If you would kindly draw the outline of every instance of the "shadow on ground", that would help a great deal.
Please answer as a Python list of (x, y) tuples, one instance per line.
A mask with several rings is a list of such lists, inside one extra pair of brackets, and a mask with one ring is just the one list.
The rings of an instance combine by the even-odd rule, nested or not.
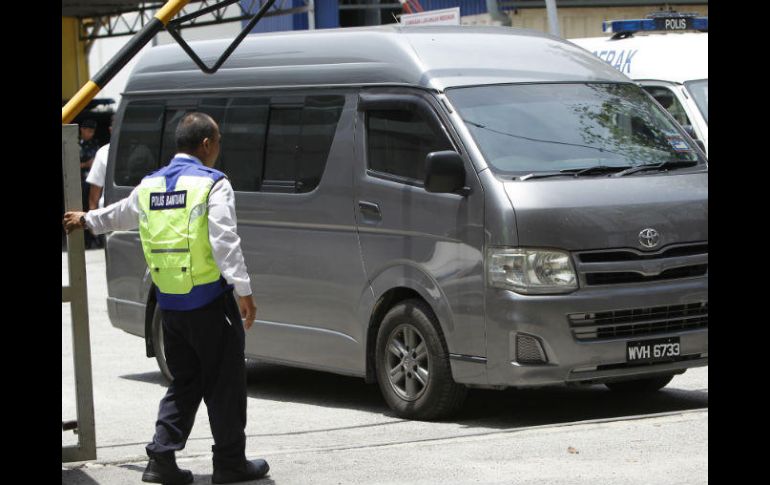
[[(62, 484), (71, 485), (98, 485), (101, 483), (109, 483), (106, 481), (96, 481), (88, 475), (88, 471), (78, 468), (72, 469), (62, 469)], [(117, 480), (121, 483), (127, 483), (135, 477), (137, 483), (141, 483), (141, 476), (144, 471), (145, 467), (143, 466), (131, 464), (118, 465), (117, 469), (127, 470), (130, 474), (125, 473), (117, 470), (109, 481)], [(195, 473), (193, 484), (211, 484), (211, 474), (199, 474)], [(247, 483), (257, 485), (276, 485), (276, 482), (269, 477), (258, 480), (254, 480), (240, 483)], [(180, 466), (184, 468), (183, 462)]]
[[(625, 395), (612, 392), (602, 385), (581, 387), (556, 386), (545, 388), (517, 390), (511, 389), (502, 391), (470, 390), (464, 408), (450, 421), (473, 427), (510, 428), (554, 424), (578, 421), (615, 418), (708, 408), (708, 389), (686, 390), (670, 386), (657, 393), (645, 395)], [(248, 396), (254, 398), (374, 412), (396, 418), (385, 403), (376, 384), (365, 384), (361, 378), (341, 376), (329, 373), (250, 361), (247, 365)], [(127, 375), (122, 378), (167, 386), (159, 371), (141, 374)]]
[(73, 485), (98, 485), (99, 483), (87, 475), (83, 470), (77, 469), (62, 469), (62, 484)]

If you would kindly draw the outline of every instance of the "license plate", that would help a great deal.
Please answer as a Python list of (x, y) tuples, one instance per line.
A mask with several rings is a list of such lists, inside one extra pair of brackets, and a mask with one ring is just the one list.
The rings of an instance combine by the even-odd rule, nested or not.
[(647, 362), (666, 361), (676, 357), (680, 356), (680, 341), (679, 337), (631, 342), (627, 343), (627, 362), (642, 363)]

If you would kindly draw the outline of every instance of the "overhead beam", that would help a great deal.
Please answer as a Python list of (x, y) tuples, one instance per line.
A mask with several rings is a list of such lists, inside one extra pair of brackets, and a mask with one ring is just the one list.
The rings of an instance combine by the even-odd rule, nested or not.
[[(109, 15), (103, 15), (91, 17), (93, 24), (81, 30), (81, 40), (89, 40), (134, 35), (140, 31), (153, 17), (160, 4), (141, 4), (136, 8)], [(186, 29), (239, 21), (251, 20), (267, 0), (250, 0), (246, 2), (239, 2), (214, 9), (210, 14), (204, 17), (193, 19), (178, 28)], [(305, 13), (310, 10), (310, 0), (304, 0), (305, 6), (291, 8), (286, 0), (279, 0), (265, 13), (264, 17)], [(221, 2), (221, 0), (203, 0), (193, 5), (188, 5), (182, 9), (179, 15), (183, 17)], [(96, 26), (102, 27), (97, 30)]]

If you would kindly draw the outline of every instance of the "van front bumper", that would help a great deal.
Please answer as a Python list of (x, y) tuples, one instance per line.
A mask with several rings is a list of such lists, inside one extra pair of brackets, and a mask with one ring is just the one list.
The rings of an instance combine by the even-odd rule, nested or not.
[[(697, 278), (640, 285), (621, 285), (587, 288), (566, 295), (536, 296), (520, 295), (510, 291), (490, 288), (487, 292), (487, 359), (486, 364), (487, 384), (497, 386), (527, 387), (567, 383), (594, 383), (660, 374), (680, 373), (691, 367), (708, 365), (708, 341), (707, 306), (705, 322), (701, 321), (701, 328), (652, 332), (628, 337), (594, 338), (577, 338), (568, 315), (634, 310), (638, 312), (657, 308), (708, 303), (708, 276)], [(679, 336), (680, 356), (671, 361), (649, 364), (627, 363), (627, 343)], [(541, 344), (547, 363), (527, 364), (517, 362), (516, 337), (519, 333), (536, 337)]]

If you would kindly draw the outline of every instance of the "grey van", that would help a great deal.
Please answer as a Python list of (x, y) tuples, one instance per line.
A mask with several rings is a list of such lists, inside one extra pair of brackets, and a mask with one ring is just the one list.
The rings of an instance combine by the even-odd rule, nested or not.
[[(217, 167), (227, 174), (236, 192), (238, 227), (258, 309), (257, 320), (245, 337), (248, 358), (360, 377), (379, 385), (386, 401), (398, 416), (419, 419), (445, 418), (459, 409), (468, 389), (602, 383), (621, 392), (650, 392), (662, 388), (677, 374), (708, 363), (708, 175), (706, 157), (676, 122), (633, 82), (607, 64), (568, 42), (542, 33), (505, 28), (389, 27), (250, 35), (216, 75), (202, 74), (178, 46), (157, 46), (144, 55), (132, 73), (116, 117), (106, 188), (107, 204), (123, 198), (148, 173), (169, 162), (174, 153), (174, 127), (185, 111), (206, 111), (219, 122), (224, 141)], [(165, 375), (160, 316), (136, 231), (112, 233), (107, 240), (108, 309), (113, 326), (146, 339), (148, 356), (156, 356)], [(229, 43), (225, 40), (192, 43), (205, 62), (212, 62)]]

